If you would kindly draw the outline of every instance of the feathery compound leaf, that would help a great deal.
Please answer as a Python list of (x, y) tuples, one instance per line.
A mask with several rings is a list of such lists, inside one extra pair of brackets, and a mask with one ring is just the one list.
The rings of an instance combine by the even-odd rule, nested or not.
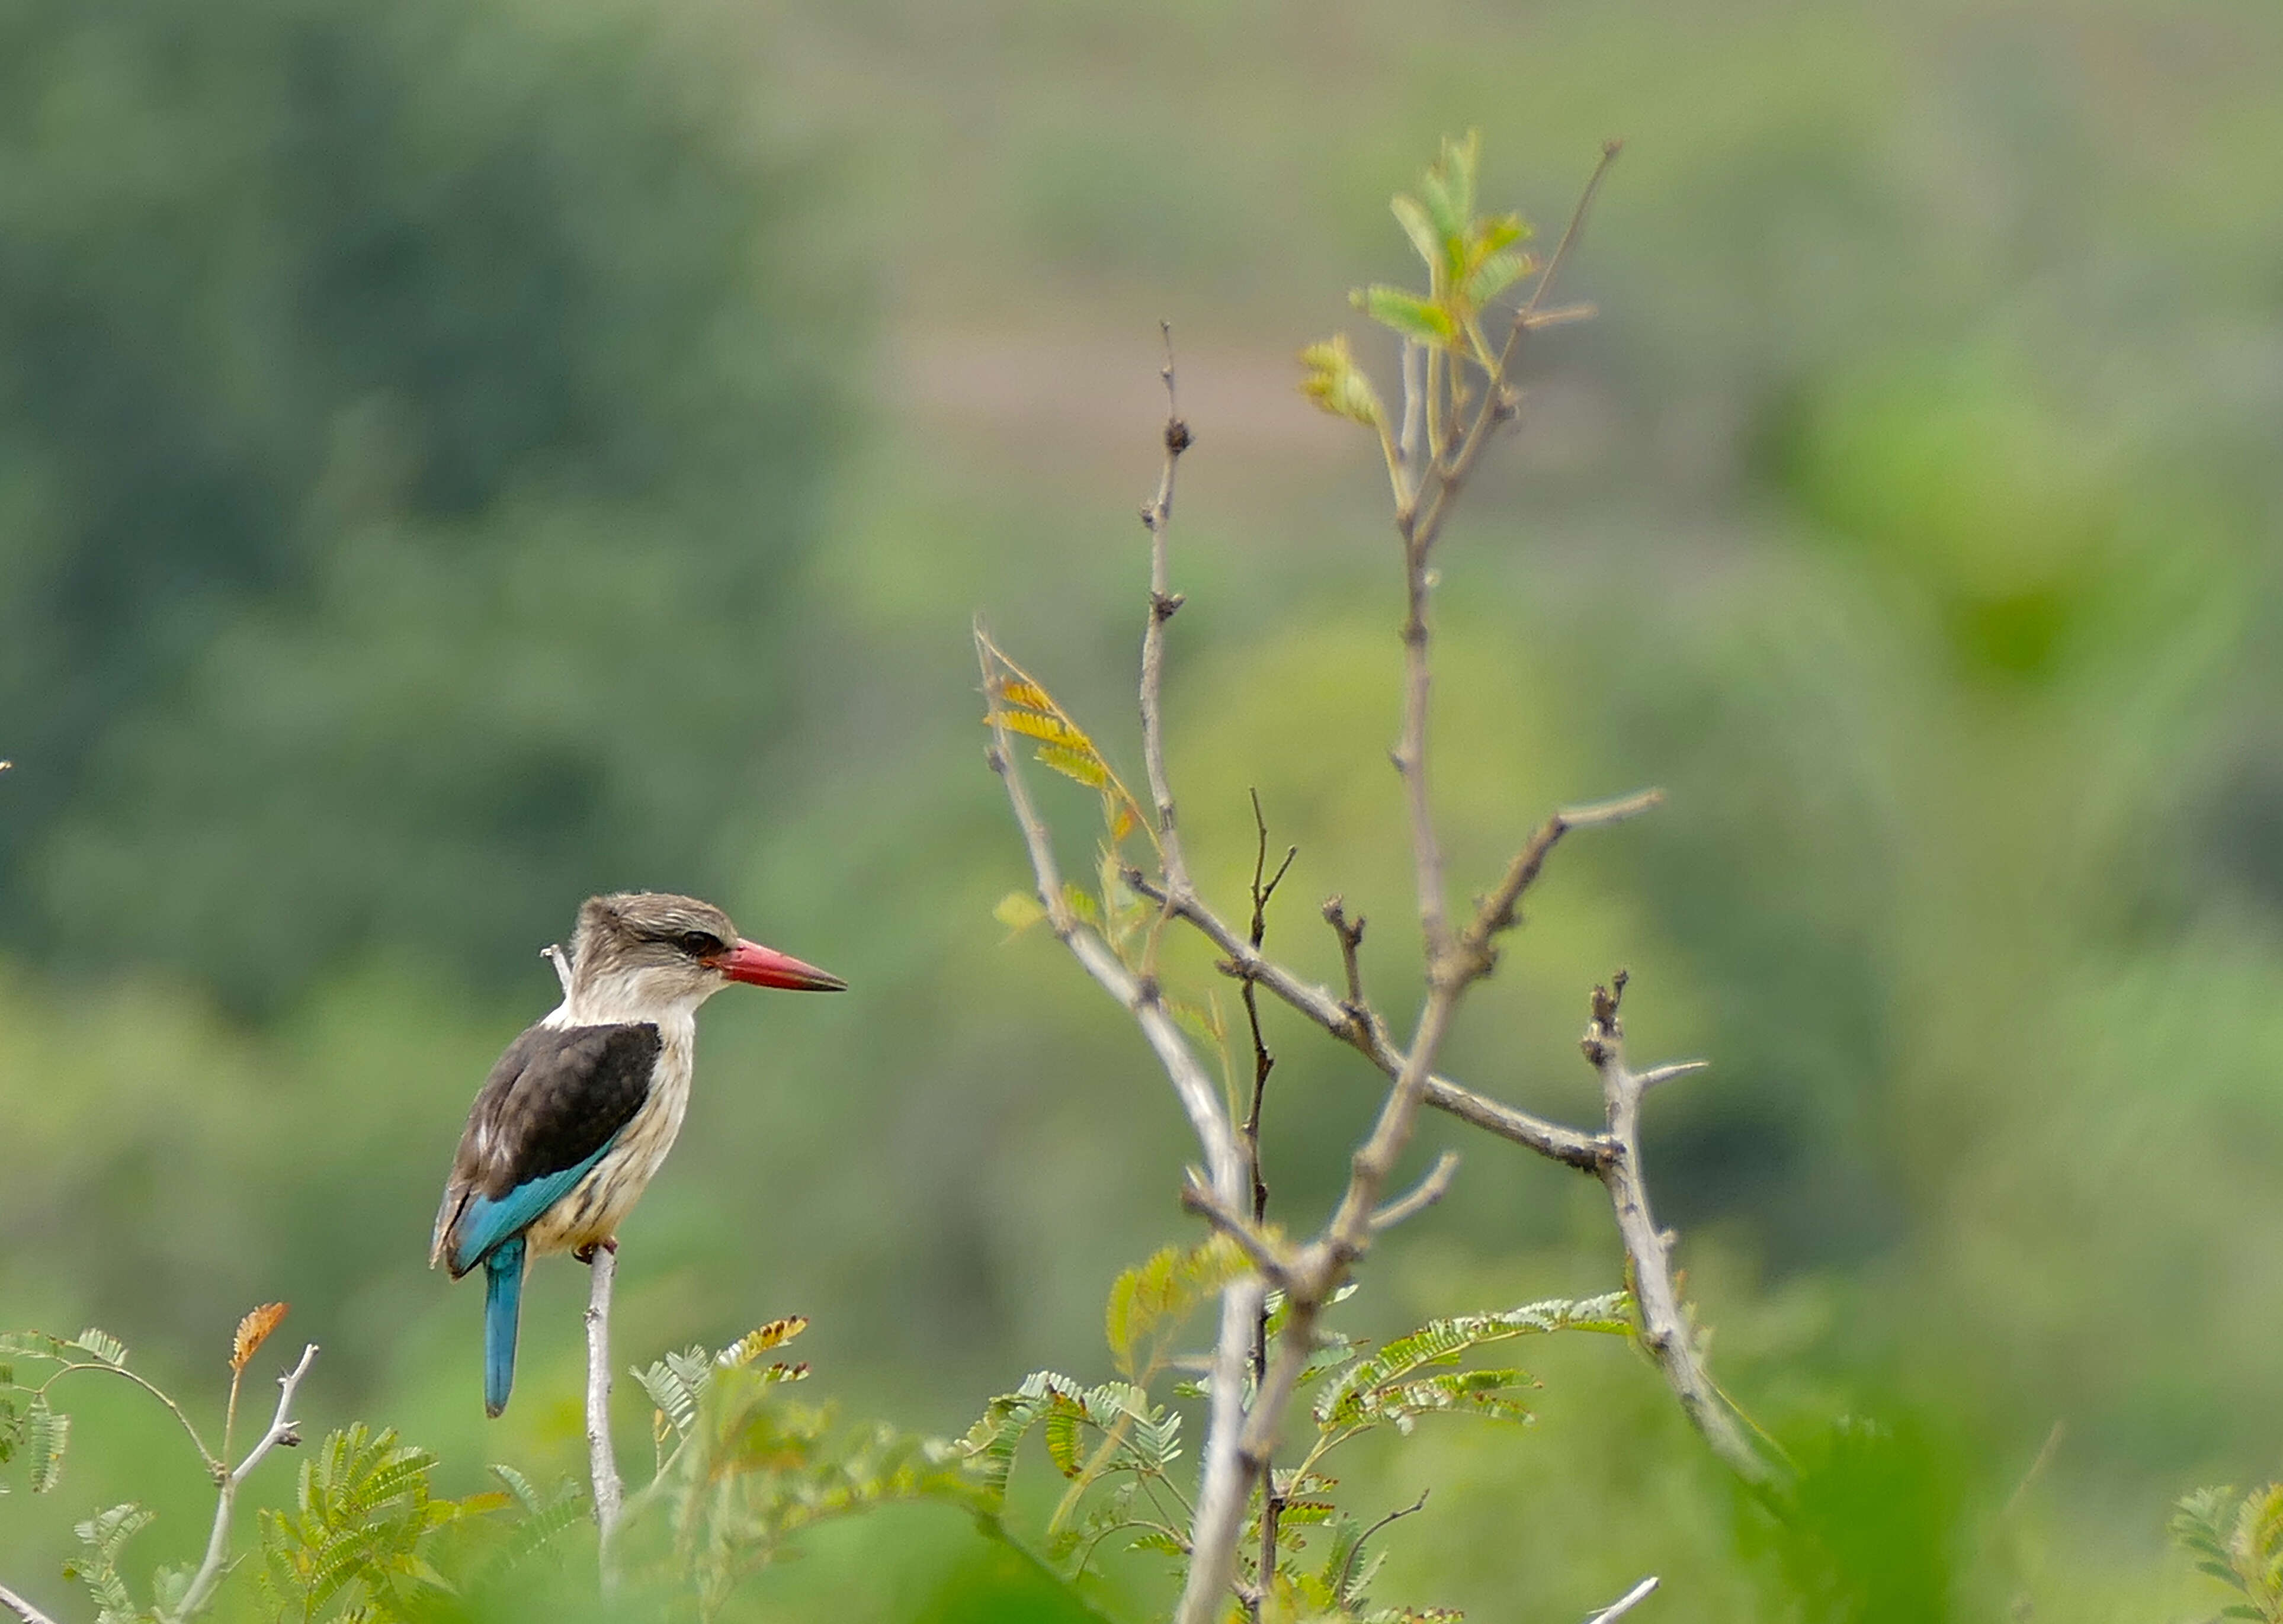
[(1114, 1282), (1105, 1309), (1105, 1335), (1118, 1369), (1131, 1380), (1142, 1381), (1157, 1356), (1154, 1348), (1144, 1358), (1144, 1343), (1160, 1343), (1205, 1302), (1249, 1267), (1240, 1250), (1226, 1236), (1216, 1235), (1196, 1248), (1165, 1247), (1142, 1263), (1122, 1271)]
[(1433, 222), (1417, 200), (1406, 195), (1399, 194), (1391, 199), (1391, 209), (1412, 245), (1431, 271), (1443, 263), (1443, 245)]
[(241, 1372), (288, 1313), (288, 1305), (283, 1302), (271, 1302), (259, 1306), (243, 1317), (234, 1333), (230, 1363), (233, 1372)]
[(1329, 1432), (1393, 1418), (1403, 1404), (1395, 1395), (1424, 1366), (1455, 1363), (1473, 1348), (1520, 1336), (1577, 1329), (1623, 1335), (1631, 1332), (1630, 1298), (1622, 1293), (1586, 1300), (1550, 1300), (1500, 1313), (1439, 1319), (1384, 1345), (1375, 1356), (1360, 1360), (1343, 1372), (1319, 1395), (1313, 1410), (1320, 1429)]
[(1486, 304), (1537, 268), (1533, 256), (1523, 253), (1503, 252), (1486, 254), (1475, 267), (1466, 284), (1466, 291), (1469, 302), (1477, 307)]
[(1087, 1407), (1062, 1394), (1050, 1395), (1049, 1407), (1040, 1432), (1050, 1459), (1065, 1479), (1079, 1478), (1085, 1466), (1085, 1449), (1081, 1429), (1088, 1418)]
[(1344, 333), (1307, 346), (1299, 356), (1305, 371), (1300, 390), (1323, 410), (1370, 427), (1384, 429), (1387, 420), (1384, 408), (1370, 379), (1358, 366)]
[(1111, 767), (1095, 741), (1042, 687), (978, 629), (977, 646), (986, 669), (986, 723), (1037, 741), (1036, 759), (1054, 772), (1096, 790), (1103, 796), (1104, 819), (1112, 848), (1137, 829), (1149, 832), (1138, 802)]
[(1450, 312), (1428, 299), (1387, 284), (1374, 284), (1352, 294), (1352, 303), (1375, 321), (1409, 339), (1430, 346), (1446, 346), (1459, 336), (1459, 324)]
[(276, 1612), (308, 1620), (329, 1615), (342, 1621), (403, 1619), (419, 1594), (443, 1587), (443, 1581), (423, 1551), (425, 1542), (443, 1526), (506, 1505), (511, 1496), (490, 1493), (458, 1502), (432, 1499), (428, 1479), (436, 1457), (400, 1442), (393, 1430), (376, 1434), (360, 1424), (328, 1435), (301, 1466), (293, 1511), (262, 1512), (261, 1581)]
[(135, 1607), (128, 1586), (117, 1568), (125, 1542), (152, 1521), (156, 1514), (138, 1504), (124, 1503), (74, 1525), (74, 1534), (88, 1550), (68, 1570), (86, 1586), (98, 1610), (98, 1624), (136, 1624), (143, 1616)]
[(1034, 893), (1009, 891), (993, 909), (993, 916), (1009, 929), (1010, 936), (1022, 934), (1046, 918), (1046, 910)]
[(775, 1349), (799, 1336), (811, 1324), (806, 1317), (795, 1315), (779, 1318), (758, 1327), (726, 1348), (715, 1358), (716, 1366), (727, 1368), (740, 1368), (751, 1364), (760, 1353)]
[(104, 1364), (117, 1367), (124, 1364), (128, 1353), (126, 1346), (117, 1339), (98, 1328), (90, 1327), (73, 1339), (70, 1346), (84, 1350)]
[(1090, 788), (1105, 791), (1110, 788), (1111, 776), (1106, 765), (1100, 757), (1089, 749), (1082, 749), (1058, 743), (1041, 743), (1036, 752), (1036, 758), (1055, 772)]
[(2194, 1557), (2198, 1570), (2233, 1589), (2246, 1599), (2222, 1609), (2221, 1617), (2256, 1620), (2262, 1624), (2283, 1624), (2283, 1482), (2271, 1483), (2240, 1496), (2232, 1487), (2206, 1488), (2184, 1497), (2178, 1504), (2169, 1525), (2175, 1540)]
[(1078, 1383), (1054, 1371), (1035, 1371), (1014, 1393), (993, 1398), (983, 1415), (954, 1447), (979, 1483), (988, 1504), (1002, 1507), (1013, 1462), (1024, 1436), (1047, 1416), (1058, 1396), (1075, 1396), (1080, 1390)]
[(633, 1372), (656, 1408), (670, 1418), (678, 1433), (687, 1434), (696, 1420), (697, 1410), (712, 1381), (715, 1364), (702, 1347), (692, 1347), (682, 1351), (668, 1353), (659, 1361)]
[(1010, 708), (1001, 712), (1001, 719), (1009, 730), (1090, 756), (1095, 754), (1095, 748), (1091, 738), (1064, 718), (1056, 714)]
[(26, 1410), (24, 1452), (27, 1456), (30, 1488), (35, 1495), (53, 1490), (59, 1479), (69, 1439), (71, 1416), (52, 1410), (43, 1396), (36, 1396)]
[(51, 1360), (68, 1358), (70, 1345), (53, 1336), (39, 1332), (27, 1331), (0, 1333), (0, 1358), (26, 1357)]
[(518, 1504), (528, 1514), (535, 1514), (544, 1508), (545, 1501), (528, 1477), (515, 1468), (500, 1463), (493, 1463), (489, 1469), (501, 1480)]

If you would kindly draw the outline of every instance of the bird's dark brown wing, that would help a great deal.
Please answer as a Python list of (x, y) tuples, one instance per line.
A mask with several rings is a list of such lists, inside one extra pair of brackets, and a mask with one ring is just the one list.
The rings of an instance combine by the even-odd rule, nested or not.
[(534, 1195), (603, 1150), (647, 1100), (662, 1039), (655, 1024), (631, 1023), (562, 1028), (535, 1025), (520, 1035), (502, 1056), (472, 1105), (438, 1214), (430, 1263), (446, 1262), (456, 1275), (465, 1271), (509, 1233), (519, 1232), (557, 1198), (550, 1196), (533, 1212), (510, 1223), (529, 1201), (517, 1200), (519, 1191)]

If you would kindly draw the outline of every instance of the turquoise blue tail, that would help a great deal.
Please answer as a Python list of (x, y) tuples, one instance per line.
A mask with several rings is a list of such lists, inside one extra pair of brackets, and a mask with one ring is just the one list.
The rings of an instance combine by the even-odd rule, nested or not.
[(487, 1416), (499, 1417), (508, 1401), (513, 1380), (526, 1243), (519, 1235), (497, 1246), (485, 1259), (487, 1279), (485, 1322), (485, 1395)]

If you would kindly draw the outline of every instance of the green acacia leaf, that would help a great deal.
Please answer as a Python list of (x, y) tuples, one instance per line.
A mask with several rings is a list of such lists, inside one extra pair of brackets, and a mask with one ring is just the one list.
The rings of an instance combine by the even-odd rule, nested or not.
[(1468, 280), (1467, 288), (1469, 300), (1477, 306), (1486, 304), (1529, 273), (1534, 264), (1530, 255), (1516, 252), (1500, 252), (1484, 256)]
[(1344, 333), (1305, 348), (1300, 357), (1304, 370), (1301, 391), (1328, 412), (1371, 427), (1383, 427), (1386, 420), (1385, 409), (1369, 377), (1357, 366)]
[(1087, 1418), (1087, 1408), (1062, 1394), (1056, 1394), (1040, 1430), (1049, 1458), (1065, 1479), (1076, 1479), (1084, 1469), (1086, 1454), (1082, 1429)]
[(87, 1352), (100, 1362), (116, 1367), (124, 1365), (129, 1350), (121, 1341), (98, 1328), (90, 1327), (82, 1331), (69, 1345)]
[(1445, 262), (1444, 243), (1427, 211), (1417, 200), (1406, 195), (1399, 194), (1391, 200), (1391, 209), (1414, 248), (1432, 272), (1439, 270)]
[(59, 1480), (70, 1436), (71, 1416), (51, 1408), (43, 1396), (34, 1399), (26, 1414), (24, 1450), (28, 1458), (29, 1487), (35, 1495), (52, 1491)]
[(1375, 284), (1354, 292), (1352, 301), (1377, 322), (1415, 342), (1445, 348), (1457, 338), (1461, 328), (1450, 312), (1437, 304), (1407, 291), (1387, 284)]

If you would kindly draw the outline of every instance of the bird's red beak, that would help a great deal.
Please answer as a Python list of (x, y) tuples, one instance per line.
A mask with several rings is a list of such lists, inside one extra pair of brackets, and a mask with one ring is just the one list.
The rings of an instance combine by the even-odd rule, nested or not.
[(790, 955), (740, 937), (731, 952), (711, 961), (730, 980), (759, 986), (802, 991), (843, 991), (847, 987), (843, 980)]

